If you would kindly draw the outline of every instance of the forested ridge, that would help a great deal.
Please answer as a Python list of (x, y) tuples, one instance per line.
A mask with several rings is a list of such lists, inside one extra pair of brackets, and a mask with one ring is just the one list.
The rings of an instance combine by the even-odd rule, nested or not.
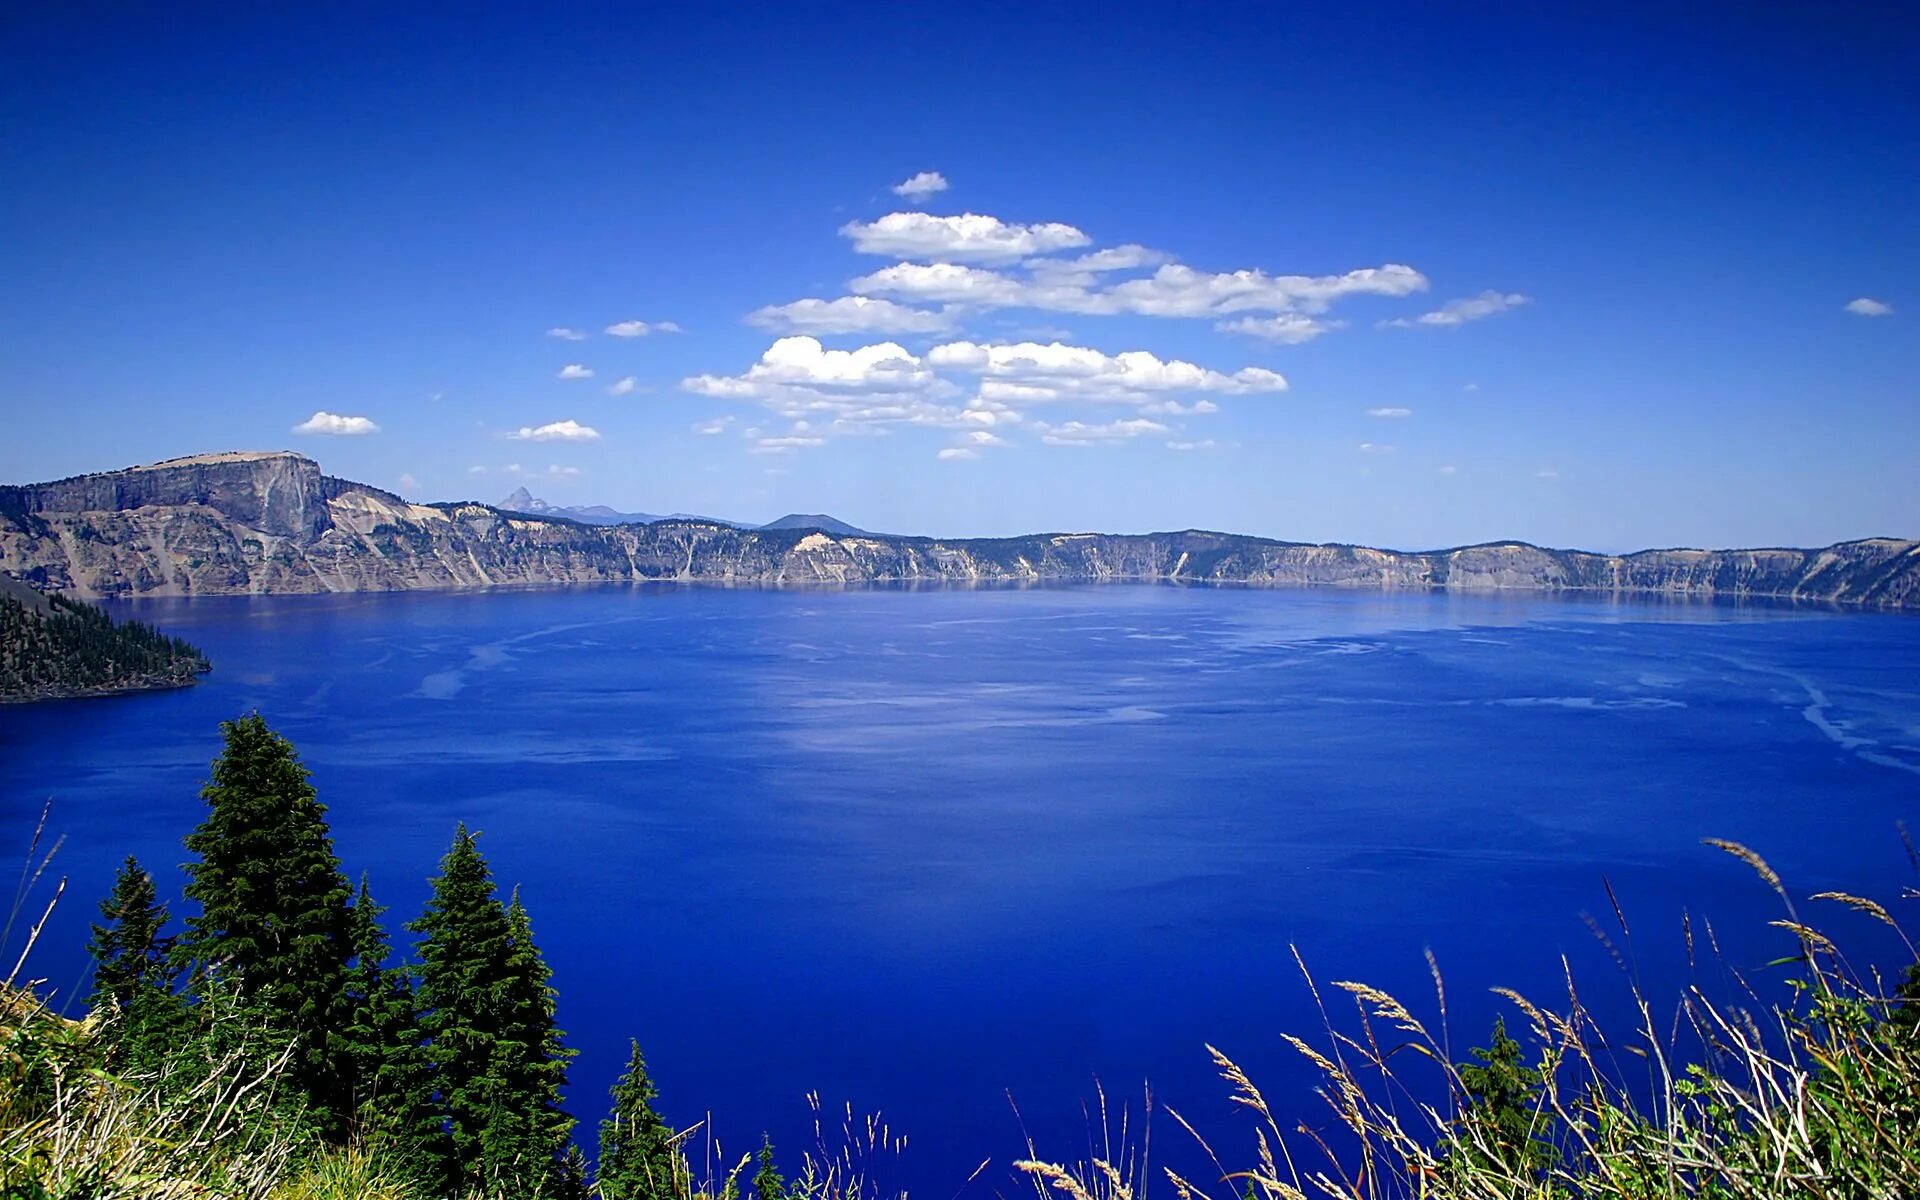
[(10, 580), (0, 579), (0, 701), (59, 698), (188, 685), (211, 667), (200, 649), (136, 620), (117, 622), (97, 606), (56, 594), (42, 595)]

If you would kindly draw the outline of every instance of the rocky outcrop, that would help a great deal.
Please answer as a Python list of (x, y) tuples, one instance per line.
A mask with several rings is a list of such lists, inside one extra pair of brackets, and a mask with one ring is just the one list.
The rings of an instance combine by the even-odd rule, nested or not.
[(1508, 542), (1415, 553), (1336, 545), (1313, 545), (1202, 531), (1139, 535), (1051, 534), (1005, 539), (941, 539), (834, 534), (816, 529), (742, 529), (711, 521), (675, 519), (609, 526), (507, 511), (479, 503), (416, 504), (377, 488), (324, 476), (302, 455), (281, 453), (208, 455), (53, 483), (0, 488), (0, 570), (48, 588), (85, 596), (373, 591), (671, 580), (759, 584), (911, 582), (980, 583), (1165, 580), (1256, 585), (1653, 592), (1693, 596), (1761, 596), (1920, 609), (1920, 543), (1876, 538), (1811, 550), (1657, 550), (1616, 557)]

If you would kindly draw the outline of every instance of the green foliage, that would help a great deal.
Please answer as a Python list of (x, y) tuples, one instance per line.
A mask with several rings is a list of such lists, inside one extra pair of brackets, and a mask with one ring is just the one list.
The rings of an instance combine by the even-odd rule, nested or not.
[(688, 1193), (688, 1173), (673, 1130), (652, 1107), (659, 1094), (649, 1075), (637, 1040), (630, 1044), (630, 1061), (611, 1091), (613, 1109), (600, 1126), (597, 1187), (603, 1200), (673, 1200)]
[(531, 925), (516, 896), (511, 908), (502, 905), (474, 836), (462, 823), (443, 861), (424, 914), (407, 928), (419, 935), (421, 1030), (427, 1041), (439, 1111), (446, 1119), (449, 1138), (444, 1177), (459, 1187), (504, 1190), (518, 1197), (567, 1197), (573, 1187), (566, 1146), (574, 1122), (558, 1107), (569, 1053), (561, 1045), (548, 969), (533, 942)]
[(136, 1070), (150, 1069), (175, 1048), (188, 1020), (185, 1007), (174, 991), (175, 970), (170, 960), (173, 939), (162, 932), (170, 918), (165, 904), (157, 900), (152, 878), (131, 855), (118, 871), (112, 893), (98, 905), (105, 923), (93, 925), (88, 948), (94, 962), (94, 988), (88, 1003), (95, 1012), (110, 1015), (107, 1037), (109, 1065)]
[(1454, 1142), (1457, 1169), (1469, 1169), (1491, 1163), (1521, 1176), (1535, 1176), (1547, 1170), (1554, 1158), (1553, 1146), (1536, 1135), (1541, 1099), (1542, 1075), (1524, 1064), (1521, 1045), (1507, 1034), (1504, 1017), (1496, 1017), (1490, 1046), (1471, 1050), (1475, 1061), (1459, 1065), (1458, 1078), (1467, 1103)]
[(0, 589), (0, 699), (45, 698), (151, 687), (184, 686), (209, 667), (203, 653), (184, 641), (165, 635), (138, 621), (115, 622), (100, 608), (58, 595), (30, 599), (19, 587)]
[(353, 1114), (354, 1082), (342, 1035), (352, 1019), (346, 976), (355, 951), (347, 882), (341, 874), (322, 806), (292, 745), (255, 714), (222, 725), (225, 746), (201, 795), (209, 808), (203, 823), (184, 839), (189, 852), (187, 897), (201, 906), (175, 950), (181, 962), (197, 964), (196, 988), (225, 986), (267, 1026), (294, 1042), (288, 1082), (312, 1103), (317, 1121), (335, 1138), (343, 1137)]
[(786, 1200), (787, 1193), (785, 1182), (774, 1163), (774, 1149), (769, 1137), (763, 1133), (763, 1143), (756, 1157), (757, 1169), (752, 1181), (756, 1200)]
[[(388, 941), (379, 919), (385, 909), (375, 903), (364, 876), (349, 917), (355, 961), (348, 975), (350, 1021), (342, 1039), (354, 1086), (355, 1126), (361, 1138), (371, 1144), (393, 1152), (392, 1157), (400, 1162), (440, 1164), (446, 1157), (444, 1125), (434, 1103), (431, 1062), (421, 1036), (412, 973), (403, 966), (388, 967)], [(429, 1165), (424, 1181), (432, 1182), (438, 1168)]]

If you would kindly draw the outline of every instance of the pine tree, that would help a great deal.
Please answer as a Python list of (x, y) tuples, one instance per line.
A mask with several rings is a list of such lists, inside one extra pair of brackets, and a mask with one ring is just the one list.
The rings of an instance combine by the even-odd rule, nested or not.
[(603, 1200), (676, 1200), (685, 1193), (685, 1172), (672, 1128), (663, 1121), (651, 1104), (659, 1095), (649, 1076), (638, 1041), (632, 1042), (629, 1064), (611, 1091), (613, 1106), (609, 1117), (601, 1123), (596, 1186)]
[(310, 1101), (323, 1134), (342, 1137), (352, 1114), (351, 1081), (337, 1035), (347, 1016), (346, 975), (353, 950), (348, 908), (349, 890), (334, 853), (325, 812), (292, 745), (255, 713), (221, 726), (226, 744), (202, 793), (210, 811), (184, 844), (199, 860), (187, 864), (186, 896), (200, 906), (176, 952), (229, 986), (255, 1017), (294, 1042), (290, 1078)]
[(355, 959), (348, 980), (352, 1017), (345, 1031), (345, 1050), (354, 1086), (356, 1131), (363, 1139), (400, 1150), (400, 1160), (424, 1165), (422, 1182), (439, 1183), (439, 1166), (445, 1162), (444, 1130), (433, 1100), (431, 1069), (420, 1028), (411, 974), (405, 967), (387, 967), (388, 941), (379, 919), (386, 910), (374, 902), (364, 875), (350, 913), (350, 927)]
[(1535, 1100), (1543, 1079), (1538, 1072), (1523, 1065), (1521, 1045), (1506, 1034), (1503, 1017), (1496, 1017), (1490, 1046), (1471, 1050), (1477, 1062), (1460, 1065), (1459, 1076), (1467, 1098), (1466, 1122), (1477, 1133), (1480, 1146), (1469, 1150), (1471, 1143), (1465, 1133), (1455, 1146), (1475, 1158), (1485, 1152), (1503, 1165), (1532, 1173), (1546, 1169), (1554, 1157), (1552, 1147), (1534, 1135)]
[(769, 1136), (763, 1133), (763, 1143), (757, 1155), (757, 1171), (752, 1180), (756, 1200), (786, 1200), (785, 1181), (774, 1165), (774, 1150)]
[(423, 936), (419, 945), (421, 1026), (428, 1039), (439, 1108), (448, 1122), (451, 1180), (457, 1187), (560, 1200), (571, 1192), (567, 1143), (574, 1122), (559, 1107), (569, 1053), (561, 1045), (550, 974), (533, 941), (530, 921), (516, 897), (511, 909), (502, 905), (475, 839), (463, 824), (442, 863), (425, 913), (408, 928)]
[(502, 1059), (501, 1072), (509, 1081), (509, 1094), (517, 1098), (512, 1114), (500, 1114), (510, 1125), (510, 1135), (520, 1143), (513, 1160), (529, 1163), (547, 1160), (548, 1196), (563, 1192), (564, 1160), (575, 1122), (561, 1107), (568, 1063), (575, 1053), (563, 1047), (563, 1033), (557, 1027), (556, 993), (551, 984), (551, 974), (534, 941), (530, 918), (515, 889), (508, 908), (509, 953), (502, 979), (507, 1018), (499, 1047)]
[(89, 1003), (96, 1011), (109, 1010), (116, 1014), (112, 1060), (113, 1064), (140, 1070), (158, 1060), (178, 1033), (185, 1011), (173, 990), (174, 972), (169, 960), (173, 939), (162, 932), (170, 918), (165, 904), (157, 900), (152, 877), (131, 855), (117, 873), (113, 892), (98, 906), (106, 923), (93, 925), (88, 949), (95, 963), (94, 988)]

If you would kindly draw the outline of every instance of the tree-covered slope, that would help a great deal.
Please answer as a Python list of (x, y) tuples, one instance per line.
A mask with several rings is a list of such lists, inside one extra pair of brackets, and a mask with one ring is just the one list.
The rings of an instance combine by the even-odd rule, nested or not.
[(100, 608), (56, 594), (46, 595), (0, 575), (0, 702), (83, 696), (188, 685), (210, 666), (198, 648), (137, 621), (115, 622)]

